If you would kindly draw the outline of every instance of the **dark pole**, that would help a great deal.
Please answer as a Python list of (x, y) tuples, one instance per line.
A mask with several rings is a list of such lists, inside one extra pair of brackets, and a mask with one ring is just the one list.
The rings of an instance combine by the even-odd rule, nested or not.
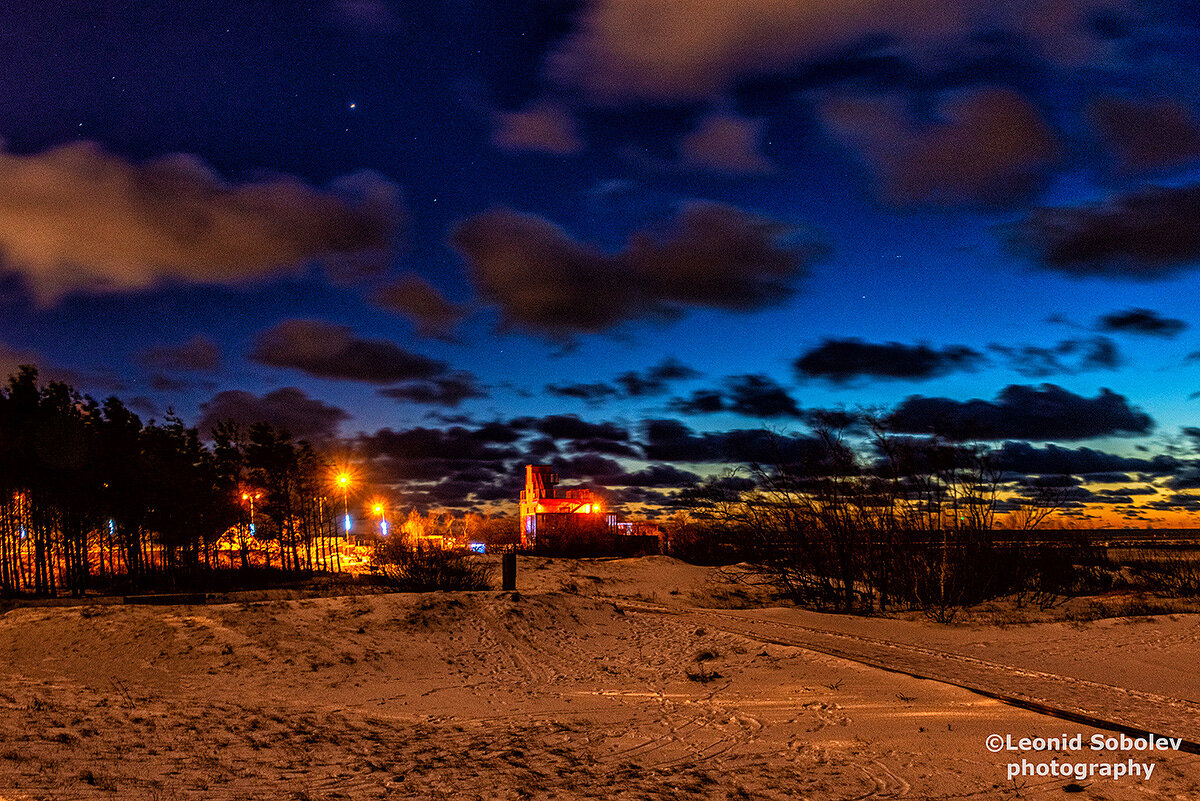
[(516, 552), (509, 552), (502, 555), (502, 589), (505, 591), (516, 591)]

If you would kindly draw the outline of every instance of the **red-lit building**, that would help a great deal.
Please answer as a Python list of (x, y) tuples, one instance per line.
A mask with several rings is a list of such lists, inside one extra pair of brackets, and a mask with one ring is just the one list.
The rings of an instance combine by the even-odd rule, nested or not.
[[(589, 516), (593, 525), (604, 524), (610, 527), (618, 525), (616, 513), (606, 512), (600, 499), (587, 488), (562, 490), (554, 488), (559, 479), (550, 466), (542, 465), (527, 465), (525, 471), (525, 487), (520, 496), (521, 548), (535, 548), (539, 530), (560, 529), (569, 524), (574, 516)], [(581, 522), (587, 518), (578, 518)]]

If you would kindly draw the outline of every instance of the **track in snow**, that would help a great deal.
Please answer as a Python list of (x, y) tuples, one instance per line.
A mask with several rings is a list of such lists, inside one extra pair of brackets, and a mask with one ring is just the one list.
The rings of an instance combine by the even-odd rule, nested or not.
[(1189, 701), (1044, 671), (1032, 670), (916, 645), (753, 616), (749, 614), (691, 607), (682, 609), (641, 603), (620, 603), (624, 611), (688, 616), (724, 631), (758, 641), (807, 649), (912, 677), (943, 682), (1021, 708), (1094, 727), (1139, 736), (1153, 735), (1183, 738), (1179, 750), (1200, 755), (1200, 706)]

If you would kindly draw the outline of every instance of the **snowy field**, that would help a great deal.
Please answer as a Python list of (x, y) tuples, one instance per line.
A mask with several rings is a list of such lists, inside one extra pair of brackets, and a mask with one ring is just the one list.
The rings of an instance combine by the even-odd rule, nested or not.
[[(517, 593), (391, 594), (182, 607), (104, 606), (17, 608), (0, 615), (0, 799), (646, 799), (1087, 798), (1098, 799), (1200, 799), (1200, 757), (1185, 749), (1200, 738), (1200, 615), (1003, 626), (846, 617), (753, 605), (756, 598), (715, 570), (649, 557), (609, 561), (521, 559)], [(1080, 721), (1112, 721), (1177, 739), (1123, 746), (1119, 733)], [(1013, 706), (971, 689), (1077, 715), (1072, 721)], [(1003, 751), (989, 751), (989, 734), (1003, 737)]]

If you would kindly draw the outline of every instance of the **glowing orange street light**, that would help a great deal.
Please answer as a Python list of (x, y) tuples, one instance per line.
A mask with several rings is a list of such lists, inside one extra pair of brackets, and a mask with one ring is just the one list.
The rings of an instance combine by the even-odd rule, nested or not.
[(388, 533), (388, 526), (386, 518), (384, 515), (384, 507), (382, 503), (375, 503), (373, 510), (376, 515), (380, 517), (380, 529), (382, 537), (386, 537)]
[(250, 523), (249, 532), (251, 537), (255, 537), (255, 500), (261, 499), (262, 493), (258, 492), (252, 494), (247, 492), (242, 492), (242, 501), (249, 501), (250, 511)]
[(340, 472), (336, 478), (337, 483), (341, 488), (343, 493), (344, 509), (344, 535), (348, 539), (351, 522), (348, 510), (348, 488), (351, 482), (351, 476), (345, 472)]

